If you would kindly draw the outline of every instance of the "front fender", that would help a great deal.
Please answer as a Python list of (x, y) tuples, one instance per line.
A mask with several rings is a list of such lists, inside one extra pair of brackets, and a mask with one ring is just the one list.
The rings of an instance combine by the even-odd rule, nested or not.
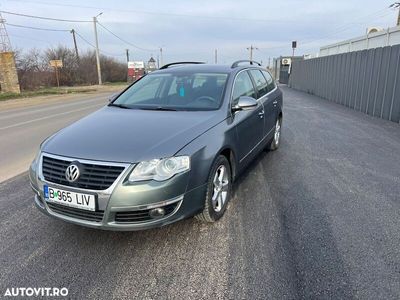
[(189, 155), (191, 158), (191, 168), (188, 186), (188, 190), (190, 190), (203, 185), (207, 183), (210, 170), (213, 163), (217, 156), (225, 149), (229, 149), (234, 153), (236, 153), (236, 149), (234, 145), (237, 145), (237, 137), (231, 116), (204, 133), (192, 141), (175, 154), (178, 155)]

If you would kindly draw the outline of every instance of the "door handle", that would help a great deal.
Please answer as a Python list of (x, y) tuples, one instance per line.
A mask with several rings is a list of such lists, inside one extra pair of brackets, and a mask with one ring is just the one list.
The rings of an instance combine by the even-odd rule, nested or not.
[(279, 102), (276, 100), (274, 100), (273, 103), (275, 105)]
[(264, 116), (264, 110), (263, 110), (257, 114), (260, 116), (258, 117), (263, 118)]

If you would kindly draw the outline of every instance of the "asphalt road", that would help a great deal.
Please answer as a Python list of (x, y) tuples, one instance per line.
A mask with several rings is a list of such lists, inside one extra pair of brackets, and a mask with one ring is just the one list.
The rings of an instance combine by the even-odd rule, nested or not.
[(235, 184), (234, 196), (223, 219), (216, 224), (208, 225), (189, 219), (163, 228), (139, 232), (107, 232), (83, 228), (46, 217), (34, 208), (26, 173), (0, 184), (0, 295), (9, 287), (68, 287), (70, 298), (79, 299), (296, 299), (400, 299), (400, 125), (367, 116), (313, 96), (283, 88), (285, 102), (282, 148), (275, 152), (261, 154)]
[(60, 100), (47, 102), (33, 107), (23, 107), (12, 109), (0, 110), (0, 139), (1, 143), (0, 152), (0, 182), (6, 179), (10, 178), (27, 170), (37, 151), (41, 142), (50, 135), (69, 124), (79, 119), (106, 104), (108, 96), (113, 93), (98, 93), (94, 95), (77, 95), (74, 100), (63, 101), (63, 96)]

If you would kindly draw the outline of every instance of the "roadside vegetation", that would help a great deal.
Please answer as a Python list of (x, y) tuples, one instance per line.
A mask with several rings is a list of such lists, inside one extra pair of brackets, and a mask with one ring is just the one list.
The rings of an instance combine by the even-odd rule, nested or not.
[[(79, 53), (79, 59), (76, 55), (74, 50), (61, 45), (41, 50), (35, 48), (25, 51), (15, 50), (16, 65), (21, 89), (23, 93), (22, 97), (27, 92), (35, 91), (35, 94), (41, 95), (48, 94), (69, 93), (69, 90), (60, 89), (55, 90), (51, 88), (57, 86), (55, 71), (50, 65), (50, 60), (59, 59), (63, 61), (63, 67), (59, 69), (59, 78), (60, 86), (66, 87), (75, 86), (84, 86), (97, 84), (97, 78), (96, 59), (94, 51), (88, 51)], [(100, 55), (103, 81), (107, 83), (119, 83), (126, 82), (127, 76), (127, 68), (126, 64), (104, 55)], [(0, 94), (0, 99), (10, 97), (15, 95)]]
[(96, 89), (89, 88), (83, 87), (73, 88), (62, 88), (53, 87), (49, 88), (41, 88), (37, 90), (33, 91), (22, 91), (21, 94), (11, 93), (0, 93), (0, 101), (8, 100), (13, 99), (20, 98), (24, 98), (36, 96), (55, 95), (65, 94), (80, 93), (84, 93), (96, 91)]

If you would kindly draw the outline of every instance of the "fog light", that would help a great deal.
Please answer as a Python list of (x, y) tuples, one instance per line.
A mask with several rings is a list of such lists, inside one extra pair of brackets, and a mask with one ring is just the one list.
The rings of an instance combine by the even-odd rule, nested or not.
[(165, 211), (164, 208), (154, 208), (156, 209), (151, 209), (149, 212), (150, 217), (155, 218), (160, 218), (164, 216), (165, 215)]

